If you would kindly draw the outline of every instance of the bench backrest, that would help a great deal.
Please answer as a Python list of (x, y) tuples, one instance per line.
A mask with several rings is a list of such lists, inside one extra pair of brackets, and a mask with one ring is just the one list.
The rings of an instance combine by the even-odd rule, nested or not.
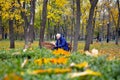
[(51, 50), (55, 47), (55, 45), (49, 42), (43, 42), (41, 43), (42, 47), (44, 47), (48, 49), (52, 49)]
[[(48, 49), (52, 49), (51, 50), (55, 47), (55, 45), (49, 42), (43, 42), (41, 43), (42, 47), (44, 47)], [(68, 43), (69, 50), (71, 51), (72, 49), (72, 44), (70, 43)]]

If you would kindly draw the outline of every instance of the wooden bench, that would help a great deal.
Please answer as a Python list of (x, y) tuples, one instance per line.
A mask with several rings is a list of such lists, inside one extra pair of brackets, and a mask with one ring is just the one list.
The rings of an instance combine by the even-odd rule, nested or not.
[(69, 51), (73, 50), (72, 49), (72, 43), (70, 43), (68, 42)]
[(55, 46), (55, 45), (49, 42), (41, 42), (41, 46), (47, 48), (47, 49), (51, 49), (52, 50)]
[[(56, 46), (52, 43), (48, 42), (47, 42), (43, 42), (41, 43), (42, 47), (44, 47), (51, 50)], [(72, 49), (72, 44), (70, 43), (68, 43), (69, 51), (73, 50)]]

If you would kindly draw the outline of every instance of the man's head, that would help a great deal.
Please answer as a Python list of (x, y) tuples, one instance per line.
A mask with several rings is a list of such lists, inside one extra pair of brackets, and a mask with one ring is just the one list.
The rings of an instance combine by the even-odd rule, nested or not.
[(60, 39), (61, 35), (60, 33), (57, 33), (56, 36), (57, 39)]

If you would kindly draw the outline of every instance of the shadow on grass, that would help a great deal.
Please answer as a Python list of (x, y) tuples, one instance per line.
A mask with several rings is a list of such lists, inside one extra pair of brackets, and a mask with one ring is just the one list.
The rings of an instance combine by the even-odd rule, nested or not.
[(0, 60), (4, 60), (14, 58), (25, 58), (32, 59), (30, 58), (34, 55), (28, 54), (24, 54), (14, 55), (2, 54), (4, 53), (0, 54)]

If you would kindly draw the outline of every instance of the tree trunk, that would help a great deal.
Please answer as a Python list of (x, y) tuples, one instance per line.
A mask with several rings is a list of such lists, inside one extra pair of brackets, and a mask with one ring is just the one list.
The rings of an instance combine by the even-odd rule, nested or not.
[(119, 42), (118, 38), (119, 40), (119, 33), (118, 35), (119, 32), (118, 31), (120, 27), (120, 7), (119, 0), (117, 0), (118, 10), (118, 20), (116, 30), (116, 39), (115, 44), (118, 45), (118, 40)]
[(104, 23), (105, 17), (105, 13), (103, 13), (102, 20), (102, 25), (100, 31), (100, 35), (101, 41), (104, 40), (104, 28), (105, 24)]
[(2, 40), (2, 18), (0, 14), (0, 40)]
[[(24, 20), (24, 26), (25, 24), (24, 29), (24, 34), (25, 44), (28, 44), (33, 42), (35, 34), (34, 36), (34, 24), (35, 10), (35, 4), (36, 0), (31, 0), (30, 5), (30, 22), (29, 22), (25, 12), (21, 12), (22, 17)], [(19, 3), (21, 7), (23, 6), (23, 7), (25, 10), (25, 6), (26, 4), (27, 3), (23, 2), (23, 5), (22, 4), (21, 6), (20, 0), (18, 0), (18, 4)]]
[(51, 32), (50, 34), (51, 30), (50, 28), (51, 28), (50, 24), (50, 20), (48, 18), (47, 23), (47, 36), (46, 34), (47, 40), (50, 40), (50, 36)]
[(31, 4), (30, 11), (30, 20), (29, 25), (27, 29), (26, 38), (26, 44), (32, 43), (34, 39), (34, 24), (35, 10), (35, 4), (36, 0), (31, 0), (30, 6)]
[(94, 11), (97, 4), (98, 0), (90, 0), (91, 6), (90, 10), (89, 15), (88, 23), (86, 29), (86, 37), (84, 50), (87, 51), (85, 50), (89, 50), (91, 41), (92, 33), (93, 26), (92, 22), (93, 22)]
[(81, 35), (81, 40), (84, 40), (84, 23), (82, 23)]
[(31, 33), (30, 31), (31, 35), (31, 41), (32, 43), (35, 38), (34, 26), (35, 16), (35, 4), (36, 0), (31, 0), (31, 11), (30, 20), (31, 18), (29, 26), (31, 26)]
[(107, 38), (106, 42), (109, 43), (110, 39), (110, 23), (108, 23), (107, 26)]
[[(111, 19), (110, 21), (111, 17), (110, 12), (109, 13), (108, 17), (109, 21), (107, 24), (107, 37), (106, 41), (108, 44), (111, 39)], [(109, 6), (108, 9), (109, 12), (110, 10)]]
[(100, 31), (99, 41), (101, 42), (103, 39), (104, 29), (103, 24), (100, 28), (99, 33)]
[(77, 9), (76, 16), (76, 25), (74, 29), (74, 38), (73, 51), (77, 51), (78, 45), (78, 40), (80, 29), (80, 11), (81, 13), (80, 8), (80, 0), (76, 0), (76, 5)]
[(13, 24), (13, 20), (9, 20), (9, 34), (10, 44), (10, 48), (15, 48), (14, 37), (14, 31)]
[[(91, 37), (92, 35), (91, 40), (91, 44), (93, 44), (94, 34), (94, 29), (96, 25), (96, 19), (97, 11), (96, 12), (95, 10), (95, 15), (93, 21), (92, 33)], [(97, 9), (97, 8), (96, 6), (96, 11)]]
[(39, 43), (40, 49), (42, 47), (41, 44), (41, 42), (45, 41), (44, 40), (44, 36), (46, 23), (47, 17), (47, 4), (48, 0), (44, 0), (43, 3), (43, 4), (42, 17), (40, 30), (40, 36)]
[[(0, 40), (2, 40), (2, 15), (0, 13)], [(1, 7), (0, 5), (0, 9), (1, 11)]]
[[(10, 44), (10, 48), (15, 48), (15, 42), (13, 41), (15, 41), (14, 37), (15, 39), (14, 34), (14, 24), (13, 26), (14, 20), (13, 19), (9, 19), (9, 34)], [(14, 5), (11, 10), (11, 12), (14, 12)], [(14, 4), (14, 0), (13, 2), (10, 4)]]
[[(29, 24), (28, 19), (25, 13), (26, 12), (21, 12), (22, 17), (24, 20), (24, 36), (25, 44), (27, 44), (27, 29)], [(23, 7), (25, 10), (25, 7), (26, 3), (24, 1), (23, 3)], [(20, 0), (18, 0), (18, 1), (21, 6)]]
[(2, 25), (2, 39), (5, 39), (4, 27)]
[(73, 38), (73, 30), (75, 23), (75, 19), (74, 15), (75, 9), (74, 4), (75, 6), (75, 2), (76, 1), (72, 0), (72, 7), (71, 5), (72, 11), (72, 20), (71, 33), (71, 37), (70, 41), (72, 44)]
[[(27, 44), (27, 29), (29, 24), (28, 19), (25, 13), (26, 12), (21, 12), (21, 15), (24, 20), (24, 36), (25, 44)], [(18, 0), (18, 2), (23, 9), (25, 9), (25, 7), (26, 3), (24, 1), (22, 6), (21, 2), (20, 4), (20, 0)]]

